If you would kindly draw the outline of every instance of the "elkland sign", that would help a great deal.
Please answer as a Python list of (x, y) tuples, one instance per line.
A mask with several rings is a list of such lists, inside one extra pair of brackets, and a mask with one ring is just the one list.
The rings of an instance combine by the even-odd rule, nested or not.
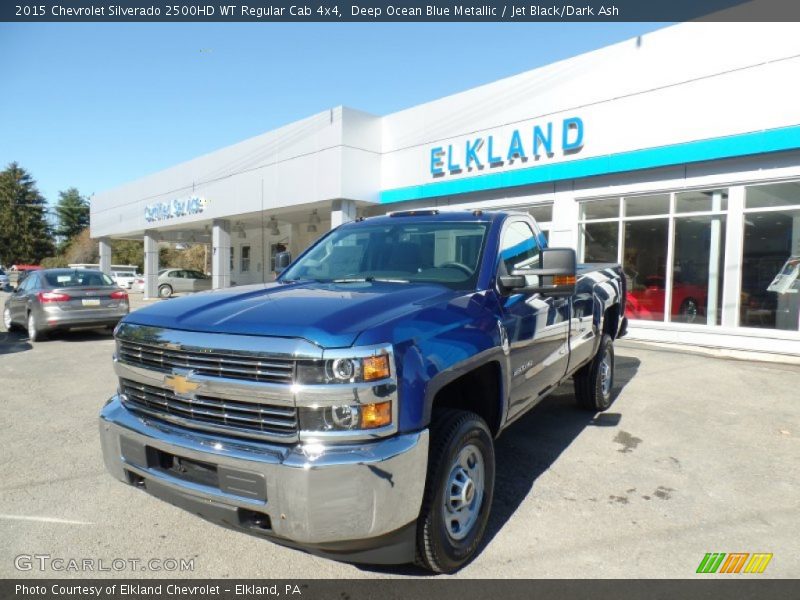
[(553, 158), (558, 150), (564, 155), (577, 153), (583, 148), (584, 126), (582, 119), (578, 117), (569, 117), (557, 122), (539, 123), (527, 128), (516, 128), (504, 134), (494, 134), (466, 139), (463, 143), (459, 143), (436, 146), (430, 149), (429, 164), (431, 177), (442, 177), (446, 175), (456, 175), (466, 171), (480, 170), (487, 166), (491, 168), (501, 167), (512, 164), (516, 161), (524, 163), (531, 159), (537, 161), (543, 158)]

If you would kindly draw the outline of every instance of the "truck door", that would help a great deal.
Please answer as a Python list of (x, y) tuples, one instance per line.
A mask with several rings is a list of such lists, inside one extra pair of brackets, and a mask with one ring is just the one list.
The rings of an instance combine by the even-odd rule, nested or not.
[[(501, 298), (502, 321), (508, 335), (510, 346), (511, 375), (509, 418), (526, 409), (560, 381), (564, 374), (568, 363), (569, 299), (556, 299), (537, 294), (516, 293)], [(509, 274), (516, 269), (538, 266), (540, 249), (533, 228), (523, 217), (506, 222), (501, 238), (498, 274)]]

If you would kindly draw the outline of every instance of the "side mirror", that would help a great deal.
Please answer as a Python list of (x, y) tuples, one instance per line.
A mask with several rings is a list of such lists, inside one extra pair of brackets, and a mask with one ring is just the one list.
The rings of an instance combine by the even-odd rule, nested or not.
[(516, 270), (509, 275), (503, 275), (499, 277), (500, 288), (505, 294), (522, 293), (539, 293), (551, 297), (568, 297), (575, 294), (577, 264), (575, 251), (570, 248), (546, 248), (541, 251), (539, 258), (539, 267), (532, 269), (522, 269)]
[(274, 269), (277, 274), (279, 274), (282, 272), (291, 264), (292, 260), (291, 253), (287, 251), (283, 251), (285, 252), (280, 252), (275, 255), (275, 265)]

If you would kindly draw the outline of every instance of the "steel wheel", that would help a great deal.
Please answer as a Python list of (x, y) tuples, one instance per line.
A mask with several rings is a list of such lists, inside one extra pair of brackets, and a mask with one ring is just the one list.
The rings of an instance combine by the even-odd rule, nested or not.
[(443, 498), (443, 517), (448, 535), (455, 540), (461, 540), (468, 535), (476, 523), (483, 498), (485, 473), (483, 456), (479, 448), (471, 444), (462, 448), (451, 468)]
[(604, 398), (608, 398), (610, 395), (613, 383), (613, 368), (610, 354), (606, 348), (599, 366), (599, 371), (601, 391)]
[(609, 334), (603, 334), (597, 351), (592, 361), (579, 369), (573, 377), (574, 381), (576, 399), (581, 407), (593, 411), (604, 411), (608, 409), (613, 401), (614, 365), (615, 359), (614, 355), (613, 340)]
[(452, 573), (470, 561), (478, 552), (487, 525), (493, 497), (495, 474), (494, 449), (492, 435), (484, 420), (475, 413), (451, 408), (437, 408), (434, 413), (430, 429), (430, 445), (425, 489), (420, 515), (417, 521), (417, 551), (415, 563), (437, 573)]

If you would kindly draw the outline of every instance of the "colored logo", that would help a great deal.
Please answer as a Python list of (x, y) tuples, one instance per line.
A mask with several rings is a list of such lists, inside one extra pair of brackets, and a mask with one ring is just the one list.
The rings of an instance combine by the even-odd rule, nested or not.
[(706, 574), (714, 573), (725, 574), (737, 574), (742, 573), (759, 574), (764, 572), (773, 556), (773, 553), (706, 553), (704, 557), (697, 568), (696, 572)]
[(177, 394), (183, 396), (187, 395), (201, 387), (199, 383), (189, 381), (187, 377), (179, 374), (165, 376), (164, 386), (172, 390)]

